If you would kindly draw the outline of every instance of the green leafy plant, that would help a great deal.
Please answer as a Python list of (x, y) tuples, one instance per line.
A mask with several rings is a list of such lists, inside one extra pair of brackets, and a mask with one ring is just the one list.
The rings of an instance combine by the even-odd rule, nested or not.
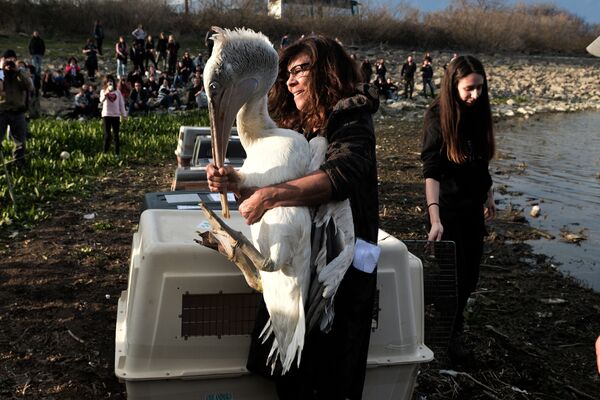
[[(74, 121), (45, 119), (31, 120), (29, 127), (30, 134), (27, 143), (28, 167), (24, 170), (12, 169), (9, 174), (17, 204), (12, 204), (4, 172), (0, 177), (0, 229), (8, 227), (31, 226), (47, 217), (50, 204), (66, 196), (72, 197), (85, 196), (100, 177), (119, 167), (141, 165), (157, 165), (173, 158), (173, 152), (176, 146), (179, 129), (181, 125), (205, 126), (209, 124), (207, 112), (190, 111), (173, 115), (154, 115), (130, 118), (121, 125), (121, 155), (118, 157), (111, 153), (102, 153), (103, 134), (100, 120), (84, 121)], [(4, 139), (0, 144), (6, 160), (9, 161), (13, 142)], [(70, 152), (70, 158), (62, 159), (59, 154), (64, 151)], [(94, 227), (100, 230), (108, 227), (98, 225)]]

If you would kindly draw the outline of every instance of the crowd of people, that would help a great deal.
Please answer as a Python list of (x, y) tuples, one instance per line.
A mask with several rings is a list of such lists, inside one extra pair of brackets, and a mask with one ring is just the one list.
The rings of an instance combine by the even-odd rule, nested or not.
[[(33, 32), (29, 45), (31, 63), (26, 66), (32, 78), (35, 90), (33, 95), (64, 97), (72, 99), (72, 110), (66, 117), (83, 118), (98, 117), (100, 90), (96, 80), (99, 76), (99, 58), (109, 65), (108, 70), (115, 70), (116, 86), (123, 95), (127, 111), (132, 114), (144, 114), (159, 109), (171, 111), (178, 109), (207, 108), (207, 101), (202, 79), (204, 56), (201, 51), (193, 56), (188, 50), (180, 56), (180, 45), (173, 34), (159, 33), (156, 38), (140, 24), (131, 33), (129, 38), (122, 34), (114, 44), (114, 61), (104, 49), (104, 27), (98, 19), (94, 24), (91, 36), (82, 48), (83, 65), (75, 55), (70, 55), (63, 67), (42, 69), (45, 52), (45, 44), (38, 30)], [(418, 67), (412, 56), (408, 56), (406, 61), (400, 68), (401, 82), (396, 82), (388, 76), (384, 58), (380, 58), (372, 65), (368, 58), (358, 61), (352, 53), (352, 58), (359, 63), (363, 81), (372, 83), (377, 87), (380, 97), (386, 100), (412, 99)], [(435, 97), (435, 86), (433, 82), (433, 61), (430, 53), (425, 53), (420, 69), (422, 84), (421, 95)], [(287, 33), (280, 39), (279, 48), (283, 49), (291, 43)], [(204, 38), (209, 57), (212, 48), (211, 31)]]
[(31, 63), (28, 67), (35, 89), (34, 96), (39, 94), (44, 97), (66, 97), (73, 100), (71, 112), (66, 116), (79, 118), (98, 117), (100, 104), (97, 100), (101, 94), (97, 84), (97, 78), (101, 78), (99, 71), (99, 57), (109, 69), (115, 71), (116, 85), (123, 95), (127, 111), (132, 114), (145, 114), (158, 108), (172, 111), (176, 109), (207, 108), (207, 102), (202, 80), (202, 73), (204, 66), (204, 55), (200, 52), (193, 57), (188, 50), (179, 55), (180, 45), (173, 34), (168, 35), (163, 32), (159, 33), (157, 40), (140, 25), (132, 31), (130, 40), (124, 35), (120, 36), (114, 45), (114, 60), (109, 58), (113, 53), (107, 53), (103, 48), (105, 36), (103, 27), (100, 21), (95, 21), (91, 36), (82, 48), (82, 66), (76, 55), (70, 55), (63, 67), (43, 69), (43, 58), (45, 54), (45, 44), (38, 31), (33, 32), (29, 46)]
[[(46, 54), (46, 44), (39, 31), (33, 32), (28, 45), (29, 58), (23, 55), (19, 58), (14, 50), (5, 50), (0, 59), (0, 132), (5, 132), (10, 126), (11, 137), (15, 145), (13, 153), (14, 165), (20, 168), (26, 165), (25, 149), (28, 128), (26, 115), (40, 115), (40, 97), (66, 97), (72, 104), (61, 116), (80, 119), (103, 117), (105, 136), (104, 150), (107, 152), (113, 137), (115, 142), (115, 153), (120, 152), (118, 139), (119, 125), (114, 121), (115, 113), (121, 118), (130, 115), (145, 115), (154, 110), (162, 109), (169, 112), (180, 109), (207, 108), (208, 104), (203, 82), (204, 56), (200, 51), (194, 58), (187, 50), (180, 56), (180, 46), (175, 37), (161, 32), (156, 43), (151, 35), (147, 33), (141, 24), (131, 32), (131, 44), (125, 36), (120, 36), (114, 46), (114, 60), (103, 48), (105, 36), (101, 21), (95, 21), (91, 36), (81, 48), (82, 66), (75, 55), (68, 56), (64, 65), (57, 68), (44, 67), (44, 58)], [(99, 58), (103, 59), (104, 69), (116, 73), (103, 76), (99, 72)], [(123, 102), (123, 109), (111, 107), (115, 95)]]

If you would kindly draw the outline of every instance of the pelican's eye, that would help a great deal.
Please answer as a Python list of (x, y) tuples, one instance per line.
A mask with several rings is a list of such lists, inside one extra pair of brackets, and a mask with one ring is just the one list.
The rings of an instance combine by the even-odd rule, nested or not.
[(210, 93), (214, 93), (220, 90), (221, 88), (221, 84), (215, 81), (211, 81), (209, 85), (209, 89)]

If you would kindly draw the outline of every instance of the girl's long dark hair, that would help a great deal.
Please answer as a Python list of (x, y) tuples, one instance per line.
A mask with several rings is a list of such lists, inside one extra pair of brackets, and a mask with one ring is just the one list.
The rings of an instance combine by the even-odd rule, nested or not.
[[(269, 111), (272, 118), (282, 127), (296, 129), (322, 128), (325, 123), (330, 112), (339, 100), (354, 94), (361, 77), (357, 64), (349, 55), (339, 43), (332, 39), (319, 35), (312, 35), (300, 39), (284, 49), (280, 50), (279, 69), (278, 77), (269, 94)], [(307, 54), (312, 62), (308, 74), (308, 91), (309, 97), (306, 107), (302, 112), (297, 109), (292, 95), (287, 88), (288, 67), (291, 60), (301, 54)]]
[[(468, 110), (470, 118), (477, 118), (476, 125), (482, 128), (482, 136), (473, 144), (477, 147), (473, 149), (478, 155), (490, 160), (494, 156), (495, 148), (491, 110), (489, 99), (487, 77), (483, 65), (477, 58), (468, 55), (457, 57), (447, 66), (438, 101), (440, 112), (440, 119), (442, 135), (445, 145), (448, 159), (459, 164), (464, 163), (468, 158), (468, 150), (463, 139), (461, 141), (461, 129), (465, 112)], [(481, 75), (484, 79), (482, 91), (480, 96), (471, 109), (464, 106), (458, 92), (458, 81), (473, 73)]]

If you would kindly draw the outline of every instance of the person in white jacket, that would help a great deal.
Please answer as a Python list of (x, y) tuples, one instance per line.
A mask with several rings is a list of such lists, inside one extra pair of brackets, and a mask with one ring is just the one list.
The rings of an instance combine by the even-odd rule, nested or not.
[(123, 95), (116, 87), (115, 77), (111, 75), (107, 75), (104, 80), (103, 88), (100, 94), (100, 102), (102, 105), (102, 116), (104, 132), (104, 146), (103, 150), (105, 153), (109, 151), (113, 135), (114, 133), (115, 154), (119, 156), (120, 150), (120, 146), (119, 135), (121, 119), (125, 120), (127, 117)]

